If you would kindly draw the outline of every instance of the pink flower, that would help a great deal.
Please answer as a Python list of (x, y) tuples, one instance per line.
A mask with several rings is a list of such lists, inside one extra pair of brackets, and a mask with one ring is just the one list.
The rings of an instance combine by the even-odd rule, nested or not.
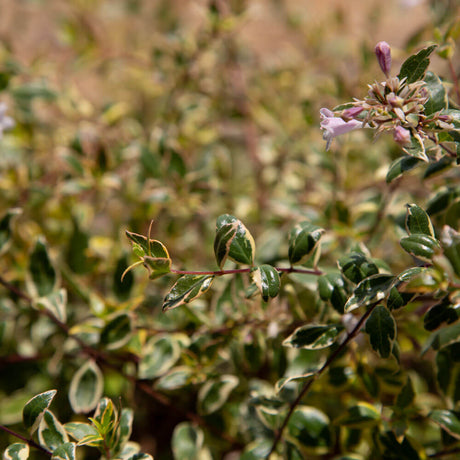
[(374, 50), (380, 65), (381, 69), (388, 78), (390, 72), (391, 66), (391, 49), (388, 43), (383, 40), (376, 45)]
[(335, 117), (333, 112), (325, 107), (320, 110), (321, 122), (321, 129), (324, 129), (323, 135), (323, 139), (327, 142), (326, 146), (326, 150), (329, 150), (330, 144), (333, 138), (359, 128), (363, 127), (363, 123), (359, 121), (355, 120), (351, 120), (347, 122), (339, 117)]

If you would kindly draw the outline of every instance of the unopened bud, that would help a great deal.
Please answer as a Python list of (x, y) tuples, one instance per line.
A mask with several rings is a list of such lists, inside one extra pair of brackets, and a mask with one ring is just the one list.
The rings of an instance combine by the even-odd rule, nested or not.
[(404, 128), (401, 126), (396, 126), (394, 130), (393, 135), (394, 139), (398, 144), (403, 145), (410, 143), (411, 139), (411, 134), (409, 130)]
[(384, 41), (382, 41), (376, 44), (375, 50), (374, 50), (380, 65), (381, 69), (388, 78), (390, 72), (391, 66), (391, 49), (388, 43)]
[(346, 119), (353, 119), (357, 116), (364, 110), (363, 107), (357, 106), (343, 110), (342, 116)]

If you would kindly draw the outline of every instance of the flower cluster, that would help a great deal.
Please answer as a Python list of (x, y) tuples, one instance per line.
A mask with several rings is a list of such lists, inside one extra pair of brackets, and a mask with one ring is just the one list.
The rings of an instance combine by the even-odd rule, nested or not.
[(391, 77), (391, 47), (385, 42), (379, 42), (374, 49), (381, 68), (387, 79), (381, 82), (375, 82), (368, 86), (368, 95), (362, 100), (356, 99), (341, 110), (337, 110), (335, 113), (327, 109), (321, 109), (321, 127), (324, 131), (322, 136), (327, 142), (326, 149), (328, 149), (333, 138), (360, 127), (368, 127), (374, 129), (376, 137), (383, 132), (388, 132), (392, 134), (395, 141), (405, 149), (409, 148), (413, 140), (420, 145), (427, 139), (434, 140), (429, 131), (436, 129), (454, 129), (451, 117), (438, 113), (427, 116), (425, 112), (425, 105), (430, 96), (424, 81), (408, 82), (406, 78)]

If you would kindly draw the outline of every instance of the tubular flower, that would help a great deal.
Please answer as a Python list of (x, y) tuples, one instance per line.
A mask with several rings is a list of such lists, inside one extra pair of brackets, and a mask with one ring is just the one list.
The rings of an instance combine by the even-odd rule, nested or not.
[(359, 128), (363, 127), (363, 123), (359, 121), (353, 119), (347, 122), (339, 117), (335, 117), (333, 112), (325, 107), (320, 110), (321, 122), (321, 129), (324, 129), (323, 135), (323, 139), (327, 142), (326, 146), (326, 150), (329, 150), (330, 144), (333, 138)]
[(7, 105), (4, 103), (0, 103), (0, 139), (1, 139), (3, 135), (3, 131), (7, 130), (13, 127), (15, 124), (14, 120), (12, 118), (5, 115), (7, 109)]

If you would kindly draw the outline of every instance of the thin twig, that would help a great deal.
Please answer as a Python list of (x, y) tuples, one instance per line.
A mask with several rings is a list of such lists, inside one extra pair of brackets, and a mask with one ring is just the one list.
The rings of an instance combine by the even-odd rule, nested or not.
[(372, 304), (361, 318), (357, 324), (341, 344), (329, 357), (325, 363), (311, 379), (307, 381), (297, 397), (290, 405), (289, 410), (277, 432), (275, 439), (272, 445), (271, 449), (266, 457), (268, 459), (272, 453), (274, 453), (283, 435), (283, 433), (289, 421), (295, 410), (309, 390), (312, 385), (335, 360), (342, 352), (348, 344), (357, 334), (366, 320), (375, 308), (380, 302), (376, 302)]
[(7, 433), (23, 441), (28, 444), (28, 445), (37, 449), (43, 452), (47, 455), (51, 457), (53, 454), (45, 448), (37, 443), (33, 440), (25, 437), (17, 433), (2, 425), (0, 425), (0, 430), (2, 430)]

